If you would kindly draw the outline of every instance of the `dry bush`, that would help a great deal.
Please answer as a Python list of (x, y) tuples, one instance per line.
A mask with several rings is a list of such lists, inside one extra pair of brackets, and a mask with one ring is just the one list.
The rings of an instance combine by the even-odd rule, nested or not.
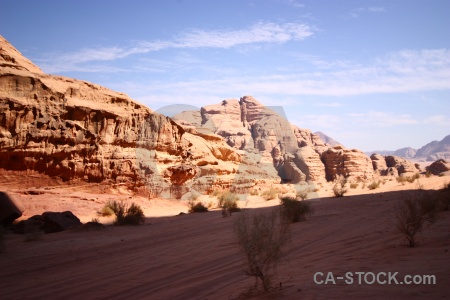
[(269, 189), (264, 191), (261, 195), (264, 199), (268, 201), (268, 200), (272, 200), (277, 198), (278, 196), (279, 190), (275, 188), (271, 188)]
[(102, 208), (100, 212), (97, 213), (101, 215), (104, 216), (110, 216), (114, 215), (114, 212), (108, 204), (105, 204)]
[(139, 225), (145, 222), (145, 217), (143, 211), (140, 206), (133, 203), (128, 207), (123, 201), (119, 202), (115, 201), (109, 201), (106, 205), (113, 211), (116, 218), (113, 225)]
[(435, 222), (437, 217), (436, 214), (438, 210), (439, 204), (435, 197), (433, 197), (429, 194), (422, 191), (417, 196), (410, 193), (405, 194), (396, 208), (396, 227), (406, 240), (409, 247), (413, 247), (416, 245), (415, 236), (422, 231), (424, 224), (431, 224)]
[(368, 185), (369, 190), (371, 190), (379, 188), (379, 187), (381, 183), (381, 181), (372, 181), (372, 183)]
[(346, 192), (347, 192), (347, 188), (345, 186), (347, 182), (347, 181), (344, 176), (341, 175), (335, 179), (333, 188), (333, 192), (336, 198), (337, 197), (343, 197)]
[(296, 197), (301, 199), (303, 200), (306, 200), (308, 196), (309, 189), (303, 189), (298, 191), (297, 190)]
[(250, 190), (249, 194), (254, 196), (258, 196), (259, 195), (259, 191), (255, 189), (251, 189), (253, 190)]
[(189, 204), (189, 213), (206, 212), (208, 211), (208, 208), (201, 202), (199, 202), (195, 203), (194, 201), (190, 201)]
[(237, 195), (229, 191), (225, 191), (219, 198), (219, 207), (221, 207), (223, 211), (222, 210), (222, 215), (225, 216), (231, 215), (232, 212), (238, 212), (242, 210), (238, 206), (237, 202), (239, 199)]
[(279, 214), (278, 210), (273, 210), (269, 213), (250, 214), (245, 212), (239, 215), (234, 224), (234, 232), (237, 243), (245, 258), (246, 267), (245, 268), (245, 275), (255, 277), (255, 288), (257, 289), (259, 280), (263, 286), (264, 291), (269, 291), (271, 287), (271, 282), (277, 267), (284, 255), (283, 248), (288, 242), (290, 238), (289, 223), (283, 221)]
[(282, 205), (281, 212), (282, 215), (285, 220), (292, 223), (306, 220), (306, 217), (313, 214), (313, 210), (309, 202), (303, 201), (299, 201), (295, 198), (286, 196), (281, 198), (280, 201)]
[(358, 183), (351, 183), (350, 186), (351, 189), (356, 189), (358, 187)]

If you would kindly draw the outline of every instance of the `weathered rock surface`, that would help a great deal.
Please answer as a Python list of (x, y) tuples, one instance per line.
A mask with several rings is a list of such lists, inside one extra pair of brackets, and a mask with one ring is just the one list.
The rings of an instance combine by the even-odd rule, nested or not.
[(443, 159), (439, 159), (425, 169), (435, 175), (438, 175), (444, 172), (450, 171), (450, 161), (445, 160)]
[(0, 192), (0, 226), (6, 226), (10, 224), (16, 219), (22, 216), (22, 209), (20, 205), (12, 198), (5, 192)]
[(379, 154), (373, 153), (370, 157), (372, 161), (373, 168), (375, 172), (381, 175), (384, 173), (386, 173), (387, 168), (385, 157)]
[(292, 125), (288, 122), (282, 112), (266, 107), (250, 96), (245, 96), (238, 100), (234, 99), (224, 100), (219, 104), (202, 107), (200, 111), (184, 112), (173, 117), (175, 121), (189, 131), (203, 132), (208, 131), (222, 137), (228, 145), (236, 149), (259, 153), (262, 160), (269, 159), (281, 178), (294, 183), (307, 180), (320, 180), (324, 178), (324, 167), (320, 160), (320, 154), (330, 146), (323, 142), (319, 136), (306, 129), (302, 129)]
[(390, 168), (396, 168), (398, 172), (398, 175), (402, 175), (404, 174), (409, 176), (419, 172), (420, 171), (416, 168), (415, 164), (403, 158), (397, 156), (389, 155), (385, 157), (387, 167)]
[[(171, 190), (172, 185), (182, 184), (192, 187), (200, 175), (199, 165), (203, 164), (202, 169), (215, 169), (211, 167), (222, 163), (224, 169), (237, 169), (241, 161), (240, 155), (220, 138), (202, 134), (189, 133), (169, 118), (156, 113), (125, 95), (88, 82), (57, 76), (47, 75), (25, 58), (4, 39), (0, 36), (0, 152), (0, 168), (19, 171), (34, 171), (73, 182), (81, 181), (109, 183), (114, 184), (119, 183), (136, 190), (156, 194)], [(186, 162), (194, 167), (177, 167)], [(214, 187), (215, 178), (209, 185), (209, 190)]]
[(333, 180), (341, 175), (345, 177), (351, 177), (356, 179), (367, 180), (373, 178), (374, 172), (371, 159), (361, 151), (354, 149), (348, 149), (341, 146), (335, 146), (322, 153), (322, 160), (324, 163), (327, 180)]

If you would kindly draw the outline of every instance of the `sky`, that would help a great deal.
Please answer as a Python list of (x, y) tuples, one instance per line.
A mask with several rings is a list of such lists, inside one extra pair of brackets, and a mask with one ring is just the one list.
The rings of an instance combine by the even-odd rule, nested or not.
[(133, 0), (127, 1), (75, 0), (1, 0), (0, 34), (45, 72), (89, 81), (124, 93), (155, 110), (176, 104), (200, 106), (218, 103), (225, 99), (236, 99), (249, 94), (266, 106), (282, 106), (289, 121), (302, 128), (323, 132), (348, 147), (369, 151), (378, 150), (394, 150), (404, 147), (418, 148), (434, 140), (442, 140), (450, 131), (450, 1), (446, 0), (245, 0)]

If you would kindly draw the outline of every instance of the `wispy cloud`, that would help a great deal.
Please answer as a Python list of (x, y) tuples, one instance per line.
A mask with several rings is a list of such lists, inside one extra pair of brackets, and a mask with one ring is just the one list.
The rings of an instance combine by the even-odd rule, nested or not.
[(348, 17), (353, 18), (357, 18), (366, 13), (382, 13), (386, 12), (386, 8), (382, 7), (361, 7), (359, 8), (353, 9), (349, 12), (348, 13)]
[[(278, 101), (285, 99), (295, 99), (300, 100), (307, 96), (344, 97), (362, 95), (390, 93), (404, 93), (435, 90), (450, 90), (450, 50), (444, 49), (437, 50), (403, 51), (388, 54), (377, 58), (365, 65), (348, 63), (336, 68), (303, 72), (282, 72), (271, 75), (263, 75), (255, 73), (240, 74), (235, 72), (223, 73), (219, 76), (199, 77), (189, 80), (176, 81), (158, 80), (134, 82), (117, 88), (126, 91), (139, 100), (150, 103), (163, 98), (171, 103), (176, 99), (180, 103), (189, 103), (197, 101), (211, 102), (215, 99), (219, 100), (234, 96), (237, 97), (248, 94), (259, 95), (267, 105), (276, 105)], [(385, 123), (389, 120), (390, 116), (372, 114), (372, 119), (377, 117), (380, 122)], [(338, 107), (343, 101), (331, 101), (331, 103), (319, 103), (315, 105)], [(407, 116), (397, 117), (401, 122), (410, 122)], [(273, 103), (266, 103), (267, 99), (273, 99)], [(211, 74), (218, 74), (212, 69)], [(203, 103), (192, 103), (201, 106)]]
[(242, 45), (252, 45), (264, 43), (285, 43), (289, 41), (298, 41), (303, 40), (314, 34), (313, 28), (309, 25), (298, 23), (283, 23), (259, 22), (248, 28), (237, 30), (190, 30), (171, 40), (166, 41), (162, 40), (144, 41), (139, 42), (131, 47), (106, 47), (87, 49), (65, 54), (59, 53), (48, 54), (46, 59), (41, 58), (37, 60), (44, 70), (51, 73), (65, 71), (81, 71), (83, 63), (105, 61), (111, 61), (127, 57), (134, 54), (140, 54), (158, 51), (165, 49), (184, 49), (207, 48), (217, 48), (226, 49)]
[(290, 6), (296, 8), (304, 8), (305, 6), (305, 4), (298, 2), (300, 1), (292, 0), (284, 0), (281, 2), (285, 3)]

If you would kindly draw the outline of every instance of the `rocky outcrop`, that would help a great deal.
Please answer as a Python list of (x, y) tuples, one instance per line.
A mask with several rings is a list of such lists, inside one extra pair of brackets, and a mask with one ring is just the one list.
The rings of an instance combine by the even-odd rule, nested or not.
[[(216, 165), (222, 165), (223, 169), (238, 169), (242, 157), (219, 137), (195, 132), (189, 133), (169, 118), (156, 113), (125, 95), (91, 83), (60, 76), (47, 75), (25, 58), (4, 39), (0, 37), (0, 62), (3, 66), (0, 70), (0, 168), (8, 170), (38, 172), (70, 182), (86, 181), (91, 182), (100, 182), (113, 185), (119, 183), (137, 191), (157, 195), (171, 190), (171, 186), (182, 184), (190, 188), (194, 186), (203, 172), (214, 172)], [(206, 188), (213, 189), (219, 175)]]
[(174, 116), (174, 120), (190, 132), (204, 133), (209, 132), (223, 138), (228, 145), (238, 150), (244, 150), (248, 152), (258, 152), (263, 160), (270, 158), (274, 167), (280, 177), (294, 183), (307, 180), (320, 180), (324, 178), (324, 168), (320, 160), (320, 154), (330, 146), (323, 142), (319, 136), (306, 129), (302, 129), (292, 125), (288, 122), (282, 111), (276, 108), (266, 107), (250, 96), (243, 96), (240, 100), (232, 99), (224, 100), (218, 104), (205, 106), (199, 111), (183, 112)]
[(326, 177), (329, 181), (335, 179), (340, 176), (349, 177), (362, 180), (367, 180), (373, 178), (374, 172), (371, 159), (361, 151), (354, 149), (348, 149), (341, 146), (335, 146), (322, 153), (322, 160), (325, 166)]
[(450, 162), (446, 160), (442, 159), (439, 159), (426, 168), (426, 170), (430, 172), (434, 175), (438, 175), (444, 172), (446, 172), (450, 171)]
[(389, 168), (393, 168), (397, 169), (398, 173), (398, 175), (402, 175), (404, 174), (409, 176), (419, 172), (420, 171), (416, 168), (415, 164), (403, 158), (397, 156), (389, 155), (385, 157), (387, 167)]
[(78, 227), (82, 225), (78, 217), (76, 217), (73, 213), (69, 211), (63, 212), (45, 212), (41, 215), (36, 215), (29, 218), (29, 219), (20, 221), (15, 227), (14, 231), (19, 234), (30, 233), (42, 232), (47, 233), (53, 233), (62, 231)]
[(376, 173), (380, 175), (383, 175), (384, 172), (385, 174), (388, 167), (387, 168), (385, 157), (379, 154), (373, 153), (370, 157), (372, 161), (373, 168)]

